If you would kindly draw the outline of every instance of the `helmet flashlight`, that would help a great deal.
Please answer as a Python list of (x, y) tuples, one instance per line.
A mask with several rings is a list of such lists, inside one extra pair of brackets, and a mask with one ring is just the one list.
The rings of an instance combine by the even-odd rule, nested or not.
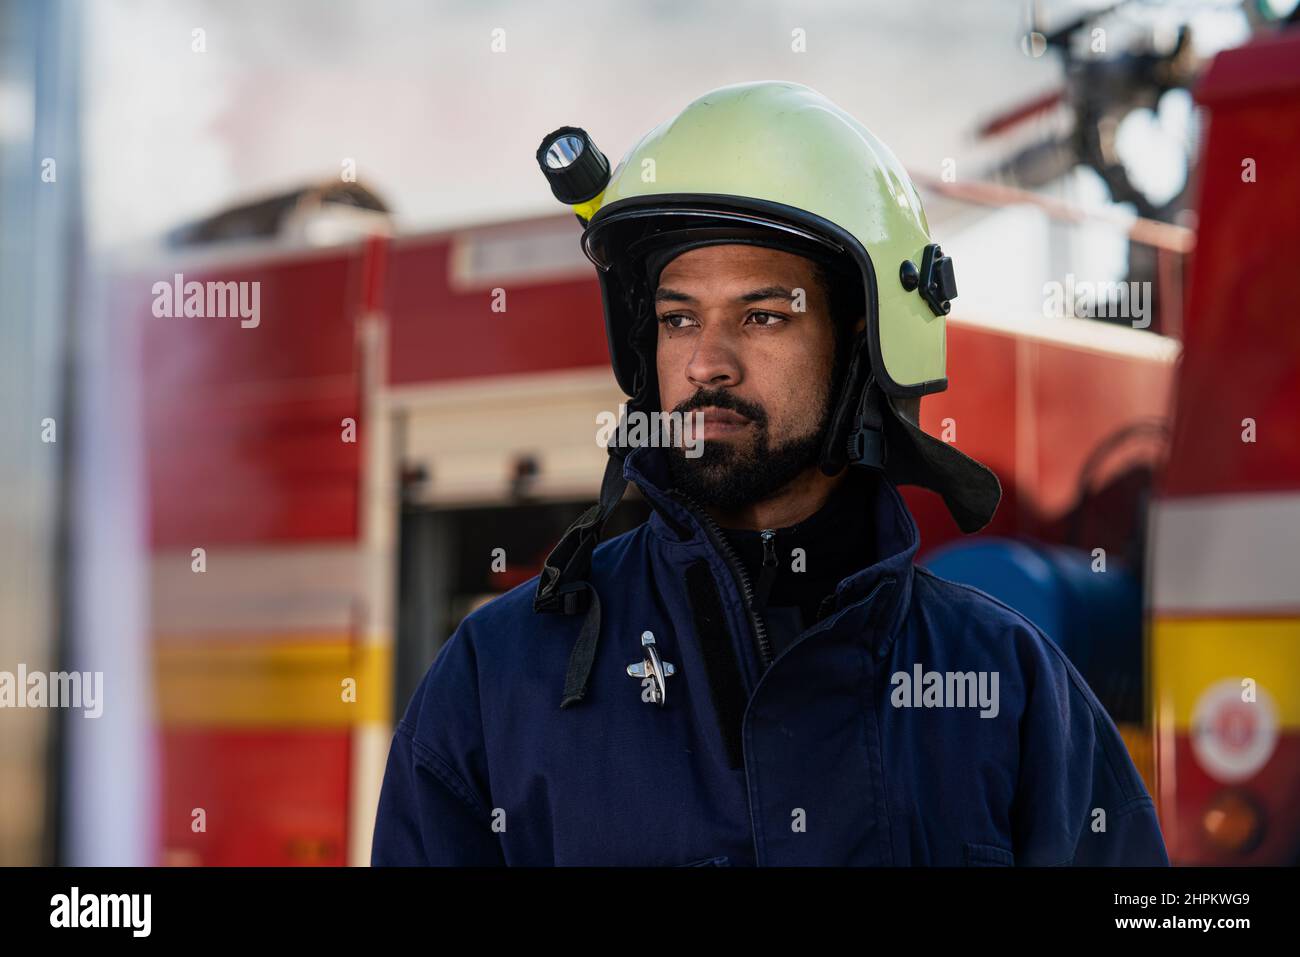
[(537, 161), (551, 188), (553, 195), (561, 202), (572, 207), (584, 227), (600, 206), (603, 192), (611, 177), (609, 161), (584, 130), (574, 127), (562, 127), (547, 135), (537, 150)]

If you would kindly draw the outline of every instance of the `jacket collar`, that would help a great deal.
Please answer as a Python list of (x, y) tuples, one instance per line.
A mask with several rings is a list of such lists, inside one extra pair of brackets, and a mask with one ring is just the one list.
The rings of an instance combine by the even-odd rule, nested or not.
[[(914, 559), (919, 548), (919, 532), (912, 516), (896, 487), (883, 473), (870, 469), (865, 473), (863, 506), (871, 516), (873, 563), (842, 579), (836, 589), (831, 618), (863, 601), (882, 583), (891, 583), (881, 594), (880, 601), (872, 603), (871, 619), (882, 627), (883, 643), (878, 650), (883, 653), (893, 641), (910, 600), (914, 573)], [(623, 461), (623, 476), (638, 487), (653, 509), (649, 522), (652, 532), (666, 541), (681, 544), (692, 543), (713, 549), (700, 516), (670, 494), (671, 482), (665, 449), (643, 446), (631, 450)]]

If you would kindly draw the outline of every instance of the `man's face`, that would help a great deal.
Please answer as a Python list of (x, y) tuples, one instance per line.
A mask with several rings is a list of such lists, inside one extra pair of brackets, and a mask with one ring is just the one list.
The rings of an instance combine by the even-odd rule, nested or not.
[(835, 336), (825, 290), (810, 259), (772, 249), (739, 244), (702, 247), (677, 256), (662, 270), (655, 296), (658, 330), (656, 361), (662, 409), (684, 413), (703, 410), (703, 455), (689, 459), (680, 448), (670, 456), (675, 481), (704, 504), (730, 510), (766, 499), (816, 463), (829, 418)]

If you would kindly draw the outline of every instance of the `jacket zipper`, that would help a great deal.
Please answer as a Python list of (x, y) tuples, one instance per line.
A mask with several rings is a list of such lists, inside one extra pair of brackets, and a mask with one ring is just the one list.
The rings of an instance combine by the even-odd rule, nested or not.
[(754, 591), (747, 574), (721, 529), (708, 513), (690, 496), (678, 490), (673, 490), (669, 493), (684, 504), (701, 521), (701, 525), (729, 568), (741, 591), (742, 601), (753, 627), (756, 647), (764, 672), (770, 666), (773, 657), (765, 623), (754, 607)]
[(775, 531), (771, 529), (764, 529), (760, 535), (763, 547), (763, 558), (757, 590), (758, 605), (761, 610), (766, 610), (771, 588), (775, 580), (778, 563), (775, 545)]

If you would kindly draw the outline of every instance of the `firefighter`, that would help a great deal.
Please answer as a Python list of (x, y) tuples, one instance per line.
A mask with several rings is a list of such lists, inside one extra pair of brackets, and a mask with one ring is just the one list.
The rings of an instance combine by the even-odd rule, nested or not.
[[(791, 82), (752, 82), (710, 92), (646, 135), (611, 173), (592, 181), (582, 247), (598, 268), (612, 367), (628, 399), (624, 414), (702, 413), (702, 455), (656, 443), (612, 444), (599, 502), (573, 524), (536, 578), (469, 614), (437, 655), (394, 732), (376, 819), (372, 863), (479, 865), (1167, 865), (1154, 807), (1112, 721), (1064, 654), (1027, 619), (978, 590), (944, 581), (914, 565), (919, 533), (896, 485), (914, 483), (937, 491), (964, 532), (990, 521), (1001, 491), (990, 470), (918, 428), (919, 397), (946, 388), (944, 320), (956, 291), (952, 261), (932, 239), (917, 193), (894, 155), (863, 126), (815, 91)], [(631, 481), (652, 508), (650, 519), (629, 533), (598, 543), (601, 526)]]

